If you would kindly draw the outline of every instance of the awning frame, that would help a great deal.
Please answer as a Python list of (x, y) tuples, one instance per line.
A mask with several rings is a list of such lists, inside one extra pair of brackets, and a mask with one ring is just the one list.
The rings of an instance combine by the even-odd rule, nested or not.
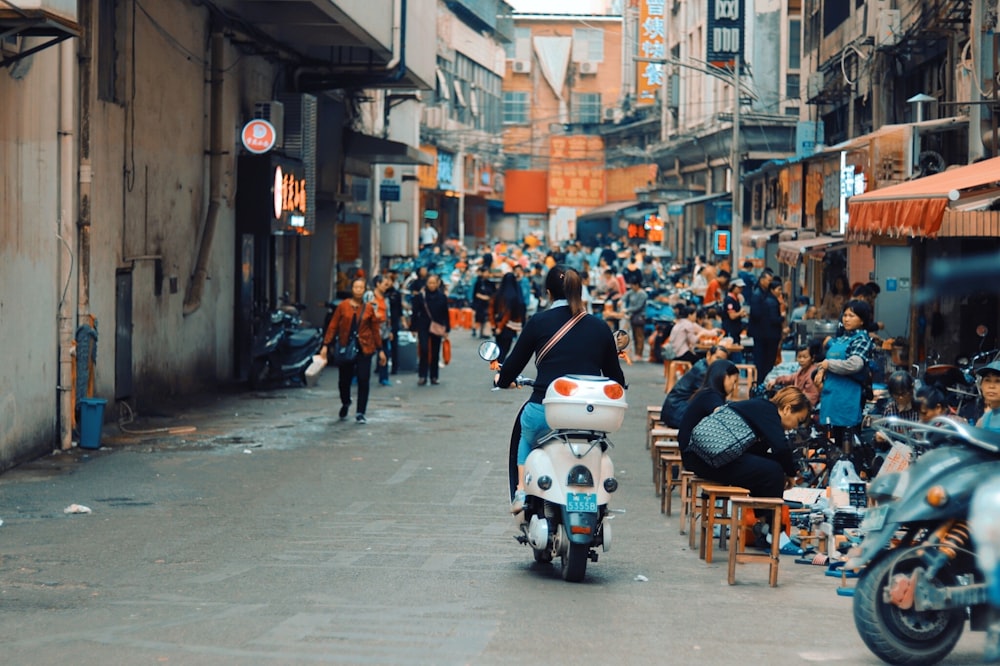
[(777, 257), (779, 262), (792, 267), (797, 267), (805, 256), (823, 256), (828, 252), (841, 249), (847, 247), (848, 243), (844, 237), (822, 235), (811, 238), (799, 239), (791, 241), (784, 241), (779, 243)]

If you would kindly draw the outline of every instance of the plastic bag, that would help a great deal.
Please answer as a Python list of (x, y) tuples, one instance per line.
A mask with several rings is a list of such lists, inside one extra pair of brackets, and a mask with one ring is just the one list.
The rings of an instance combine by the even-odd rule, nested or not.
[(835, 464), (831, 473), (829, 483), (831, 503), (833, 507), (845, 507), (850, 505), (850, 484), (864, 484), (863, 480), (859, 477), (852, 462), (848, 460), (839, 460)]
[(314, 386), (317, 384), (319, 376), (327, 364), (327, 360), (323, 355), (317, 354), (312, 357), (312, 361), (305, 371), (305, 376), (307, 385)]

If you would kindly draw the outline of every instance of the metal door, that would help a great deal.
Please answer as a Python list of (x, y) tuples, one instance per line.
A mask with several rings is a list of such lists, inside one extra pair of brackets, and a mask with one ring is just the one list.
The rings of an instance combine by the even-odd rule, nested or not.
[(885, 329), (879, 336), (883, 338), (905, 336), (909, 334), (908, 329), (912, 290), (912, 275), (911, 248), (907, 246), (875, 246), (875, 279), (882, 291), (876, 300), (875, 319), (884, 323)]

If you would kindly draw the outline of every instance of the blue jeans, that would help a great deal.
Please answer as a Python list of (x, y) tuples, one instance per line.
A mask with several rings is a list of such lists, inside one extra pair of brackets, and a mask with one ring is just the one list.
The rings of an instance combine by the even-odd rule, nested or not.
[(517, 465), (524, 465), (529, 454), (539, 437), (551, 430), (545, 419), (544, 406), (538, 403), (528, 402), (524, 407), (520, 418), (521, 432), (517, 454)]

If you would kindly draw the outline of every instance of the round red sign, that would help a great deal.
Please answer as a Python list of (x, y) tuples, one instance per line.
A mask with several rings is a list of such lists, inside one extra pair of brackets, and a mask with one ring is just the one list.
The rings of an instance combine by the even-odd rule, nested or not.
[(241, 132), (242, 142), (245, 148), (250, 152), (256, 154), (262, 154), (267, 152), (273, 148), (276, 142), (276, 131), (273, 125), (268, 121), (261, 119), (254, 119), (245, 124)]

